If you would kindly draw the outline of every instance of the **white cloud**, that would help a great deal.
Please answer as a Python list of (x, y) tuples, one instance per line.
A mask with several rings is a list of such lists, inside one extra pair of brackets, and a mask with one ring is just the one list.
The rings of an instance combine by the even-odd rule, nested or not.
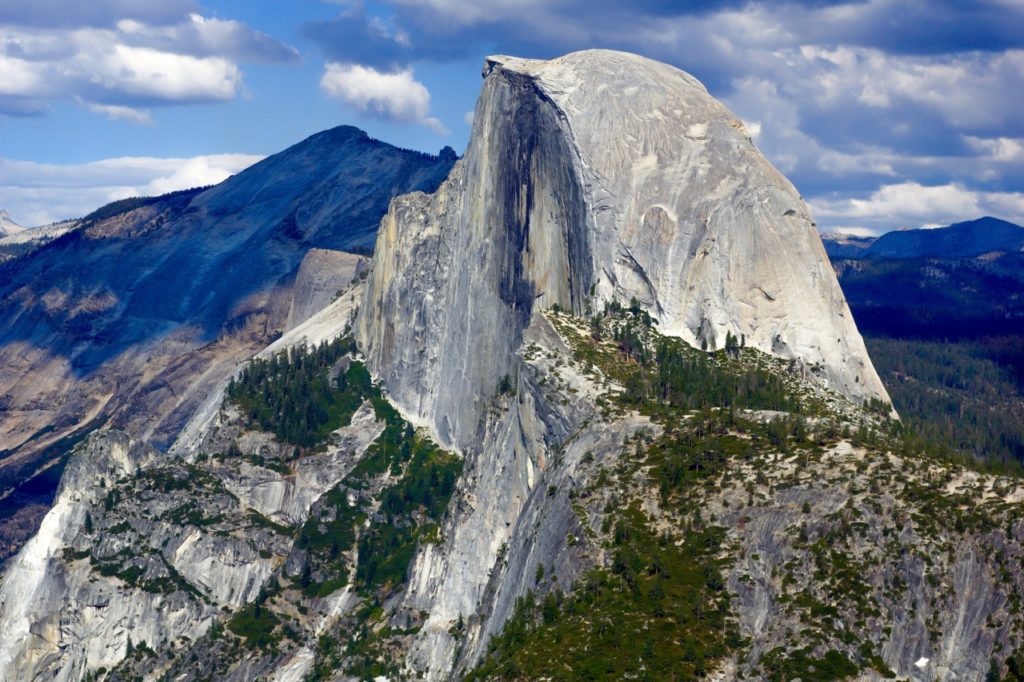
[(130, 107), (114, 105), (107, 105), (91, 102), (84, 100), (79, 97), (75, 100), (82, 106), (91, 112), (102, 114), (113, 120), (123, 120), (140, 125), (152, 125), (152, 119), (149, 112)]
[(153, 194), (157, 195), (185, 188), (217, 184), (237, 172), (264, 158), (259, 156), (240, 154), (215, 155), (201, 156), (175, 161), (173, 172), (159, 176), (149, 181), (143, 189), (143, 194)]
[(0, 158), (0, 208), (6, 209), (22, 224), (31, 226), (42, 225), (69, 218), (80, 217), (109, 202), (133, 196), (150, 196), (187, 188), (215, 184), (261, 160), (261, 156), (242, 154), (222, 154), (182, 158), (123, 157), (73, 165), (45, 164)]
[(341, 100), (363, 113), (387, 120), (425, 125), (438, 134), (448, 134), (447, 130), (437, 118), (429, 116), (431, 94), (424, 85), (415, 79), (411, 68), (389, 72), (381, 72), (371, 67), (355, 64), (327, 63), (319, 85), (327, 95)]
[(153, 49), (115, 45), (113, 49), (88, 55), (79, 55), (69, 73), (92, 88), (118, 96), (125, 96), (131, 100), (172, 102), (223, 101), (233, 98), (241, 87), (241, 72), (234, 63), (219, 57), (195, 57), (158, 51)]
[(45, 74), (44, 70), (38, 65), (19, 58), (10, 57), (0, 54), (0, 96), (39, 96), (46, 93)]
[(862, 237), (869, 237), (876, 236), (876, 231), (867, 228), (849, 227), (843, 227), (839, 226), (829, 231), (829, 234), (839, 236)]
[(889, 109), (900, 103), (917, 105), (938, 115), (952, 126), (972, 128), (998, 126), (1019, 116), (1019, 105), (1014, 93), (1024, 88), (1024, 51), (1012, 50), (1000, 53), (975, 52), (935, 57), (892, 55), (875, 48), (844, 46), (829, 48), (805, 45), (797, 49), (784, 49), (777, 52), (790, 74), (771, 67), (771, 61), (766, 62), (775, 79), (784, 84), (788, 92), (823, 107), (858, 103), (870, 109)]
[(125, 19), (117, 22), (116, 27), (127, 43), (198, 56), (220, 56), (257, 62), (294, 61), (299, 58), (299, 52), (294, 48), (283, 44), (267, 34), (256, 31), (238, 21), (215, 18), (208, 18), (196, 13), (191, 13), (183, 20), (175, 24), (162, 26), (151, 26), (137, 20)]
[(1003, 163), (1024, 162), (1024, 139), (1007, 137), (985, 138), (973, 136), (964, 136), (965, 141), (974, 149), (980, 153), (984, 154), (993, 161)]
[(236, 97), (242, 90), (242, 73), (237, 62), (285, 62), (299, 59), (296, 50), (237, 21), (206, 18), (195, 13), (182, 15), (177, 22), (145, 24), (146, 12), (135, 12), (122, 6), (125, 18), (110, 21), (110, 26), (60, 24), (53, 26), (32, 24), (27, 16), (21, 25), (0, 10), (0, 113), (43, 113), (51, 102), (67, 98), (88, 103), (87, 108), (99, 114), (138, 123), (146, 118), (139, 106), (225, 101)]
[(939, 226), (987, 215), (992, 215), (1024, 224), (1024, 192), (989, 192), (970, 189), (956, 183), (926, 186), (913, 181), (886, 185), (865, 195), (833, 199), (822, 198), (810, 200), (816, 217), (844, 227), (847, 232), (853, 229), (880, 231), (897, 227)]

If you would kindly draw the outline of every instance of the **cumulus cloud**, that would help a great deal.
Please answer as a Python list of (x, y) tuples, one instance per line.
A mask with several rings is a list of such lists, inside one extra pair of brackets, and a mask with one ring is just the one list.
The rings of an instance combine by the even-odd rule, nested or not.
[(221, 154), (182, 158), (121, 157), (80, 164), (46, 164), (0, 158), (0, 207), (8, 210), (21, 224), (35, 226), (84, 215), (109, 202), (133, 196), (151, 196), (181, 189), (215, 184), (261, 160), (261, 156), (242, 154)]
[[(679, 3), (645, 0), (628, 3), (584, 0), (558, 0), (554, 2), (501, 0), (385, 0), (377, 17), (355, 0), (334, 18), (305, 25), (304, 34), (318, 42), (333, 62), (366, 64), (389, 73), (422, 61), (445, 62), (494, 52), (546, 58), (577, 49), (600, 47), (632, 51), (677, 65), (696, 76), (756, 131), (756, 143), (793, 181), (805, 196), (834, 202), (836, 194), (866, 200), (883, 186), (958, 187), (985, 197), (978, 206), (999, 206), (994, 197), (1012, 194), (1024, 185), (1024, 113), (1018, 93), (1024, 92), (1024, 5), (1018, 2), (941, 0), (913, 3), (896, 0), (815, 0), (772, 3), (761, 0)], [(818, 222), (826, 228), (839, 226), (842, 216), (829, 214)]]
[(449, 133), (439, 120), (429, 115), (430, 105), (430, 93), (424, 85), (415, 79), (411, 68), (389, 72), (381, 72), (371, 67), (355, 64), (327, 63), (320, 83), (321, 89), (328, 95), (343, 101), (362, 113), (392, 121), (423, 124), (440, 135)]
[[(140, 107), (230, 100), (242, 92), (241, 62), (287, 62), (299, 59), (296, 50), (237, 21), (202, 17), (193, 2), (164, 3), (104, 1), (94, 3), (59, 3), (49, 0), (32, 4), (14, 0), (13, 5), (0, 10), (0, 113), (16, 115), (45, 114), (56, 100), (69, 99), (87, 103), (86, 108), (102, 115), (138, 123), (147, 119)], [(46, 21), (45, 13), (36, 12), (35, 4), (45, 7), (56, 4), (68, 4), (64, 11), (51, 8), (62, 20)]]
[(958, 184), (925, 186), (912, 181), (886, 185), (865, 195), (840, 198), (820, 198), (812, 201), (812, 207), (819, 218), (826, 218), (847, 232), (853, 231), (878, 233), (896, 227), (933, 227), (987, 215), (993, 215), (1024, 224), (1024, 192), (988, 192), (970, 189)]
[(1011, 163), (1024, 162), (1024, 138), (1011, 138), (1007, 137), (983, 138), (972, 136), (965, 136), (965, 140), (971, 148), (986, 156), (996, 163)]

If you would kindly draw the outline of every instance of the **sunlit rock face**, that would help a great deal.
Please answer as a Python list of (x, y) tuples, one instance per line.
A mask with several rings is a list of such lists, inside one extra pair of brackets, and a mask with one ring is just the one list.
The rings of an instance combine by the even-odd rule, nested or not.
[(295, 278), (287, 320), (286, 329), (292, 330), (323, 309), (339, 296), (356, 278), (365, 273), (369, 262), (368, 258), (347, 252), (322, 249), (311, 249), (303, 259)]
[(711, 348), (722, 347), (729, 332), (756, 348), (798, 361), (840, 392), (854, 399), (888, 398), (868, 357), (806, 206), (793, 186), (757, 150), (741, 122), (712, 97), (698, 81), (676, 68), (629, 54), (594, 49), (547, 61), (492, 57), (485, 62), (483, 88), (467, 153), (436, 194), (409, 194), (395, 200), (382, 223), (358, 332), (371, 364), (398, 401), (451, 444), (466, 445), (476, 438), (482, 404), (513, 366), (512, 354), (535, 306), (559, 306), (582, 314), (609, 301), (637, 299), (659, 322), (662, 331)]
[[(405, 604), (432, 614), (407, 655), (410, 667), (444, 676), (458, 647), (447, 630), (461, 614), (477, 618), (461, 649), (460, 667), (471, 667), (527, 586), (529, 570), (511, 570), (521, 581), (494, 578), (501, 546), (510, 547), (508, 562), (559, 561), (565, 550), (537, 540), (527, 517), (555, 519), (552, 510), (538, 511), (537, 480), (551, 480), (573, 467), (568, 448), (563, 464), (551, 470), (550, 451), (566, 442), (592, 442), (595, 457), (616, 451), (618, 437), (639, 426), (616, 425), (607, 435), (589, 423), (586, 399), (552, 404), (525, 355), (527, 345), (556, 349), (536, 311), (555, 306), (584, 315), (615, 299), (625, 304), (634, 298), (658, 320), (661, 331), (710, 348), (723, 347), (728, 332), (760, 349), (787, 358), (852, 399), (888, 398), (871, 364), (804, 203), (790, 183), (763, 158), (740, 123), (693, 78), (675, 68), (632, 55), (589, 50), (550, 61), (489, 57), (468, 150), (435, 194), (412, 193), (395, 199), (382, 223), (355, 331), (368, 364), (405, 415), (432, 430), (440, 442), (466, 453), (466, 475), (460, 489), (466, 504), (445, 529), (446, 544), (421, 552), (412, 570)], [(505, 412), (494, 407), (505, 376), (517, 392)], [(565, 538), (564, 528), (552, 521), (555, 536)]]

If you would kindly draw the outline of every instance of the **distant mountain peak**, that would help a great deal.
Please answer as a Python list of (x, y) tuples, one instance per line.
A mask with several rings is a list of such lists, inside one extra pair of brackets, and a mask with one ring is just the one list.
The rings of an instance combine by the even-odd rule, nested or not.
[(1024, 250), (1024, 227), (1008, 221), (990, 216), (984, 216), (979, 218), (955, 223), (944, 227), (928, 228), (903, 228), (891, 231), (876, 238), (861, 238), (846, 234), (832, 233), (822, 235), (822, 241), (830, 258), (867, 258), (890, 259), (935, 258), (971, 258), (995, 252), (1016, 251)]
[(1024, 248), (1024, 228), (1008, 221), (989, 216), (985, 216), (977, 219), (959, 222), (942, 228), (922, 228), (888, 233), (881, 236), (868, 248), (867, 257), (896, 259), (919, 258), (972, 258), (985, 253), (1000, 251), (1018, 251)]

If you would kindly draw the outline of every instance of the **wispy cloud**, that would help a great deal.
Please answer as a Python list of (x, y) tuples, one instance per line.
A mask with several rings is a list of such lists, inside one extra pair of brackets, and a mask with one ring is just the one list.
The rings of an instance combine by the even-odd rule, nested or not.
[(80, 217), (109, 202), (133, 196), (150, 196), (187, 188), (215, 184), (261, 160), (261, 156), (242, 154), (221, 154), (181, 158), (122, 157), (81, 164), (46, 164), (0, 158), (0, 208), (5, 209), (22, 225), (37, 226), (72, 217)]
[(80, 97), (76, 97), (76, 101), (86, 109), (94, 113), (102, 114), (113, 120), (123, 120), (140, 125), (152, 125), (152, 118), (150, 112), (126, 106), (112, 105), (107, 105), (86, 101)]

